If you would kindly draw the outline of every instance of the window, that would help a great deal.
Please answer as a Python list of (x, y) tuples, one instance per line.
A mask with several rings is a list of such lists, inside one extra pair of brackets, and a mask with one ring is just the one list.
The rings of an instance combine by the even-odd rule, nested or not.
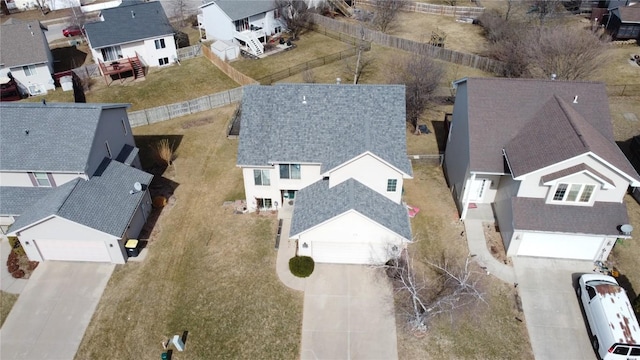
[(640, 347), (633, 347), (632, 346), (631, 351), (629, 355), (632, 356), (636, 356), (640, 355)]
[(616, 346), (613, 351), (613, 354), (622, 355), (627, 355), (627, 354), (629, 351), (629, 347), (625, 346)]
[(593, 193), (595, 189), (595, 185), (573, 184), (560, 183), (557, 187), (553, 197), (553, 201), (570, 202), (576, 202), (587, 203), (591, 200)]
[(118, 46), (103, 48), (101, 50), (102, 55), (105, 62), (110, 61), (116, 61), (119, 59), (123, 58), (121, 48), (118, 44)]
[(105, 145), (107, 153), (107, 157), (111, 159), (112, 157), (112, 155), (108, 142), (105, 142)]
[(249, 30), (249, 22), (248, 18), (244, 18), (244, 19), (234, 21), (235, 27), (236, 27), (236, 31), (241, 32), (247, 30)]
[(47, 173), (33, 173), (35, 179), (38, 187), (50, 187), (52, 186), (48, 176)]
[(124, 133), (126, 136), (128, 133), (128, 131), (124, 118), (121, 118), (121, 122)]
[(618, 30), (616, 37), (621, 38), (636, 38), (640, 33), (640, 26), (634, 25), (621, 25)]
[(387, 186), (387, 191), (390, 192), (395, 192), (397, 187), (397, 179), (388, 179)]
[(272, 199), (264, 198), (257, 198), (257, 204), (256, 204), (258, 209), (268, 209), (272, 207)]
[(589, 298), (592, 299), (596, 296), (596, 292), (594, 288), (595, 287), (590, 286), (586, 286), (586, 288)]
[(255, 185), (264, 186), (268, 186), (270, 185), (270, 181), (269, 170), (254, 170), (254, 175)]
[(22, 68), (26, 76), (31, 76), (36, 75), (37, 71), (35, 65), (30, 65), (26, 66), (23, 66)]
[(301, 175), (300, 164), (280, 164), (279, 167), (280, 175), (280, 179), (300, 179)]
[(159, 39), (155, 40), (155, 48), (158, 49), (162, 49), (166, 47), (165, 43), (165, 39)]
[(160, 67), (161, 66), (165, 65), (169, 63), (168, 61), (168, 57), (163, 57), (165, 58), (160, 58), (158, 59), (159, 63)]

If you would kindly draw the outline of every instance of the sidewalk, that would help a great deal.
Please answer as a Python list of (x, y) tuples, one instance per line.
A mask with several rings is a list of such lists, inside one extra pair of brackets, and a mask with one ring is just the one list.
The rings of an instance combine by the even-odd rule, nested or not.
[(2, 261), (0, 264), (0, 272), (1, 276), (0, 281), (0, 290), (13, 294), (20, 294), (23, 290), (27, 283), (27, 279), (16, 279), (8, 272), (6, 264), (11, 248), (7, 239), (2, 238), (0, 241), (0, 260)]
[(485, 267), (488, 273), (507, 283), (512, 284), (516, 283), (515, 270), (510, 266), (506, 265), (495, 259), (488, 249), (484, 235), (483, 224), (482, 226), (484, 220), (474, 220), (466, 219), (464, 222), (469, 250), (474, 259), (480, 266)]
[(281, 209), (278, 213), (278, 218), (283, 220), (280, 240), (276, 264), (276, 272), (281, 282), (288, 287), (295, 290), (304, 291), (308, 279), (295, 277), (289, 270), (289, 259), (295, 256), (296, 246), (296, 242), (289, 239), (289, 234), (291, 223), (292, 210)]

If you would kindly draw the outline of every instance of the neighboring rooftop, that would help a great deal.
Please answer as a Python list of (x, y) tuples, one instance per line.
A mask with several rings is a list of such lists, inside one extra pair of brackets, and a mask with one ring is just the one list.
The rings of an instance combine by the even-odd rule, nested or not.
[(91, 180), (76, 179), (54, 189), (26, 210), (10, 228), (12, 232), (23, 228), (48, 217), (54, 215), (92, 228), (117, 237), (122, 237), (145, 192), (141, 191), (132, 193), (134, 183), (139, 181), (144, 187), (149, 185), (154, 175), (152, 175), (122, 163), (105, 158)]
[(37, 20), (31, 21), (23, 21), (11, 18), (0, 26), (0, 65), (6, 68), (44, 63), (49, 61), (50, 50), (45, 36), (43, 31), (48, 29)]
[(2, 102), (0, 106), (0, 113), (2, 117), (0, 124), (0, 170), (11, 171), (31, 171), (84, 172), (86, 168), (99, 121), (103, 110), (113, 108), (126, 108), (129, 104), (56, 103), (12, 103)]
[(271, 86), (252, 85), (244, 87), (237, 165), (243, 166), (265, 166), (275, 163), (322, 163), (322, 172), (330, 170), (368, 151), (379, 157), (406, 174), (412, 175), (411, 163), (407, 157), (406, 138), (405, 87), (401, 85), (276, 84)]
[(101, 15), (104, 20), (85, 24), (84, 28), (92, 48), (99, 48), (138, 41), (146, 39), (155, 38), (172, 35), (174, 31), (159, 1), (139, 3), (130, 3), (124, 2), (118, 7), (102, 10)]
[(622, 6), (616, 9), (618, 13), (621, 20), (626, 23), (640, 23), (640, 4), (636, 3), (636, 4), (629, 6)]
[(215, 4), (230, 17), (232, 21), (243, 19), (255, 15), (267, 12), (276, 8), (275, 1), (271, 0), (213, 0), (215, 1), (210, 1), (200, 7), (204, 7)]
[(297, 235), (339, 215), (351, 210), (354, 210), (394, 232), (407, 240), (411, 240), (411, 229), (407, 210), (404, 205), (398, 204), (383, 196), (354, 179), (349, 179), (329, 189), (329, 180), (320, 180), (298, 191), (296, 195), (296, 203), (293, 214), (290, 233), (292, 237)]

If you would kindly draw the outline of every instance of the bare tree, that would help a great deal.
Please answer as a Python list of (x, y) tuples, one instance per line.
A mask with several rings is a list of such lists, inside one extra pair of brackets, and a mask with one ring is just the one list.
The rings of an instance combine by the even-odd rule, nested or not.
[(365, 75), (370, 73), (372, 69), (371, 65), (374, 63), (374, 59), (371, 57), (366, 55), (365, 52), (367, 48), (365, 42), (365, 32), (362, 26), (360, 32), (361, 39), (358, 43), (356, 50), (356, 57), (354, 62), (349, 58), (345, 60), (347, 71), (349, 73), (348, 80), (353, 80), (353, 84), (357, 84), (361, 77)]
[(311, 20), (311, 14), (305, 1), (301, 0), (276, 0), (276, 7), (281, 9), (281, 18), (284, 22), (286, 27), (295, 41), (304, 29), (307, 28)]
[(375, 28), (382, 32), (387, 32), (392, 29), (396, 21), (398, 13), (404, 4), (404, 0), (375, 0), (374, 3), (375, 9), (375, 13), (372, 21)]
[(34, 0), (34, 3), (35, 7), (39, 8), (43, 16), (47, 14), (49, 11), (48, 5), (47, 4), (47, 0)]
[(445, 69), (441, 64), (428, 57), (415, 55), (409, 58), (401, 68), (395, 72), (395, 78), (391, 80), (396, 83), (405, 84), (406, 92), (406, 112), (407, 120), (415, 129), (418, 134), (418, 119), (427, 107), (431, 100), (434, 92), (437, 88), (445, 75)]
[[(467, 257), (462, 264), (453, 264), (445, 260), (441, 263), (426, 261), (417, 263), (406, 251), (398, 259), (390, 261), (385, 266), (388, 275), (392, 280), (394, 290), (401, 300), (397, 304), (405, 313), (410, 330), (415, 333), (423, 333), (427, 331), (432, 320), (437, 316), (445, 314), (453, 318), (455, 310), (474, 305), (480, 302), (486, 303), (482, 289), (480, 273), (472, 270), (471, 257)], [(437, 276), (434, 280), (426, 274), (427, 268), (435, 272)], [(426, 268), (420, 266), (425, 264)]]
[(186, 0), (172, 0), (172, 4), (173, 16), (176, 18), (178, 23), (180, 27), (184, 27), (185, 25), (185, 21), (187, 13), (187, 5)]
[(531, 15), (535, 15), (540, 24), (542, 24), (548, 19), (562, 14), (563, 12), (566, 13), (562, 1), (556, 0), (535, 0), (529, 1), (530, 7), (528, 13)]

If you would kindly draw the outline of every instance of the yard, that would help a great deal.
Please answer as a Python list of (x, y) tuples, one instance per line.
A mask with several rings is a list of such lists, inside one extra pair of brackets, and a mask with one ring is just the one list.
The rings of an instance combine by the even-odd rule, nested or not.
[(0, 290), (0, 328), (7, 317), (18, 297), (18, 295), (9, 293)]

